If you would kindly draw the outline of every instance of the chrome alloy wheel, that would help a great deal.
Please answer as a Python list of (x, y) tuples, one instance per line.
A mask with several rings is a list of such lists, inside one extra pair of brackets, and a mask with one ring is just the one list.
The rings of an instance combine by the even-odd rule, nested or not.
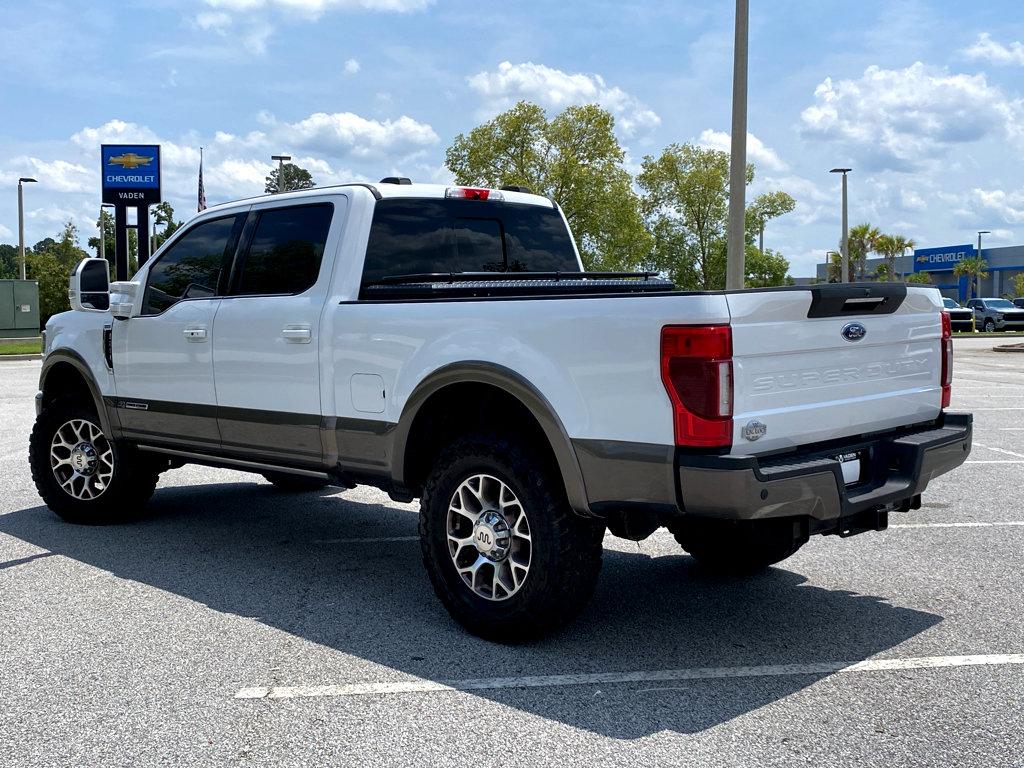
[(53, 474), (61, 488), (71, 497), (82, 500), (96, 499), (108, 488), (114, 471), (112, 447), (98, 426), (85, 419), (73, 419), (64, 423), (55, 433), (50, 447), (50, 462)]
[(528, 576), (532, 553), (531, 531), (526, 513), (512, 489), (494, 476), (480, 474), (469, 477), (458, 486), (450, 501), (447, 519), (447, 538), (450, 556), (463, 582), (478, 595), (488, 600), (499, 601), (508, 599), (519, 591)]

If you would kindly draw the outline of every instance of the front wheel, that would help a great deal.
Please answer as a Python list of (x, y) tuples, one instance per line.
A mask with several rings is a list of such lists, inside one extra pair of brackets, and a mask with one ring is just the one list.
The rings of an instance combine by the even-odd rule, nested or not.
[(994, 321), (991, 319), (986, 319), (983, 328), (985, 332), (992, 333), (996, 331), (996, 327)]
[(75, 398), (61, 398), (46, 406), (37, 419), (30, 437), (29, 460), (34, 483), (46, 506), (66, 521), (83, 524), (101, 524), (122, 522), (137, 515), (154, 492), (158, 477), (156, 464), (132, 447), (118, 444), (103, 433), (94, 407)]
[(743, 575), (756, 573), (795, 554), (807, 540), (806, 527), (800, 521), (789, 519), (750, 521), (723, 521), (703, 519), (683, 519), (669, 526), (678, 543), (707, 570), (723, 574)]
[(601, 567), (603, 524), (576, 515), (569, 507), (556, 472), (537, 459), (538, 453), (496, 436), (475, 436), (458, 440), (440, 455), (421, 497), (420, 532), (424, 563), (435, 592), (454, 619), (474, 634), (499, 642), (513, 642), (537, 637), (573, 620), (591, 598)]

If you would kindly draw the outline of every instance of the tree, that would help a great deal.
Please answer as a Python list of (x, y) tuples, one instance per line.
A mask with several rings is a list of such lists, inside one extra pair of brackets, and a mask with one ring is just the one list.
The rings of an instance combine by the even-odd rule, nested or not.
[(654, 240), (645, 229), (629, 173), (624, 168), (625, 153), (614, 134), (614, 119), (609, 112), (595, 105), (570, 106), (550, 120), (538, 105), (522, 102), (465, 134), (459, 134), (446, 151), (446, 164), (459, 184), (496, 188), (509, 185), (523, 186), (559, 202), (575, 238), (585, 267), (591, 270), (629, 270), (646, 263)]
[[(724, 288), (726, 246), (725, 235), (729, 189), (729, 155), (722, 151), (686, 144), (671, 144), (659, 157), (645, 156), (637, 180), (642, 192), (642, 209), (655, 239), (651, 262), (656, 269), (667, 273), (680, 287), (710, 290)], [(753, 166), (748, 164), (746, 172), (747, 185), (753, 180)]]
[[(115, 246), (115, 224), (113, 215), (101, 207), (100, 215), (96, 222), (97, 230), (102, 231), (104, 240), (104, 255), (110, 262), (114, 262)], [(100, 237), (97, 235), (90, 237), (87, 241), (87, 247), (94, 249), (97, 259), (100, 255)]]
[(840, 251), (829, 251), (827, 254), (827, 282), (832, 283), (836, 283), (841, 282), (841, 267), (842, 257)]
[(786, 285), (790, 264), (781, 254), (768, 248), (763, 252), (750, 244), (746, 248), (745, 266), (746, 274), (745, 285), (750, 288)]
[(1024, 296), (1024, 272), (1016, 274), (1013, 279), (1014, 293), (1015, 297), (1020, 297)]
[[(283, 167), (284, 171), (284, 191), (291, 191), (312, 188), (316, 185), (309, 171), (292, 163), (285, 163)], [(278, 185), (279, 169), (275, 167), (266, 178), (265, 193), (278, 193)]]
[(753, 243), (757, 237), (758, 249), (763, 249), (763, 235), (766, 222), (793, 211), (796, 205), (795, 198), (783, 191), (774, 191), (760, 194), (745, 210), (745, 224), (747, 243)]
[(153, 251), (160, 247), (177, 229), (183, 225), (183, 222), (175, 220), (174, 210), (169, 202), (164, 201), (156, 206), (153, 213), (155, 225), (158, 227), (163, 227), (163, 231), (156, 233), (152, 240), (152, 247)]
[(48, 238), (41, 241), (26, 256), (27, 278), (39, 281), (40, 320), (43, 325), (53, 315), (70, 309), (68, 298), (68, 282), (71, 271), (88, 254), (78, 247), (77, 227), (69, 220), (64, 226), (59, 240)]
[(897, 274), (896, 265), (896, 259), (904, 254), (907, 249), (913, 249), (916, 245), (914, 240), (898, 234), (894, 235), (882, 234), (876, 239), (875, 250), (886, 258), (886, 271), (889, 280), (894, 280)]
[(19, 254), (17, 246), (6, 244), (0, 244), (0, 280), (15, 279), (19, 278)]
[(865, 274), (867, 256), (878, 249), (878, 240), (881, 235), (879, 230), (868, 223), (862, 223), (851, 228), (848, 233), (849, 273), (848, 279), (852, 282), (855, 274), (859, 280), (863, 280)]
[(908, 276), (907, 281), (909, 283), (931, 285), (931, 275), (926, 271), (921, 271)]
[(955, 265), (953, 271), (953, 275), (958, 278), (966, 276), (969, 280), (969, 297), (976, 297), (978, 281), (987, 277), (989, 273), (987, 270), (988, 265), (984, 258), (977, 256), (965, 258)]

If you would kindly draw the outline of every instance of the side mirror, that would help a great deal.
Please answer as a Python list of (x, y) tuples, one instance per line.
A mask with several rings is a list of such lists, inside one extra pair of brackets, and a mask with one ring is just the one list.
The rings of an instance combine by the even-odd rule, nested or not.
[(69, 298), (72, 309), (80, 311), (106, 312), (109, 308), (109, 263), (104, 259), (88, 258), (81, 261), (70, 275), (69, 284)]

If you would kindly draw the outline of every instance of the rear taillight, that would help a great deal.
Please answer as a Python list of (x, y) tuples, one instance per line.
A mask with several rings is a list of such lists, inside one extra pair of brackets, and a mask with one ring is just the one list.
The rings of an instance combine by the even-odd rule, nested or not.
[(732, 438), (733, 389), (732, 364), (732, 338), (730, 325), (706, 326), (664, 326), (661, 337), (661, 372), (663, 382), (673, 407), (675, 443), (679, 446), (706, 447), (730, 447)]
[(497, 191), (486, 188), (456, 187), (450, 187), (446, 189), (445, 197), (452, 198), (487, 201), (485, 200), (500, 201), (504, 200), (502, 193)]
[(941, 366), (941, 408), (949, 407), (951, 400), (952, 368), (952, 357), (953, 353), (951, 331), (951, 320), (948, 312), (941, 312), (941, 351), (942, 355)]

